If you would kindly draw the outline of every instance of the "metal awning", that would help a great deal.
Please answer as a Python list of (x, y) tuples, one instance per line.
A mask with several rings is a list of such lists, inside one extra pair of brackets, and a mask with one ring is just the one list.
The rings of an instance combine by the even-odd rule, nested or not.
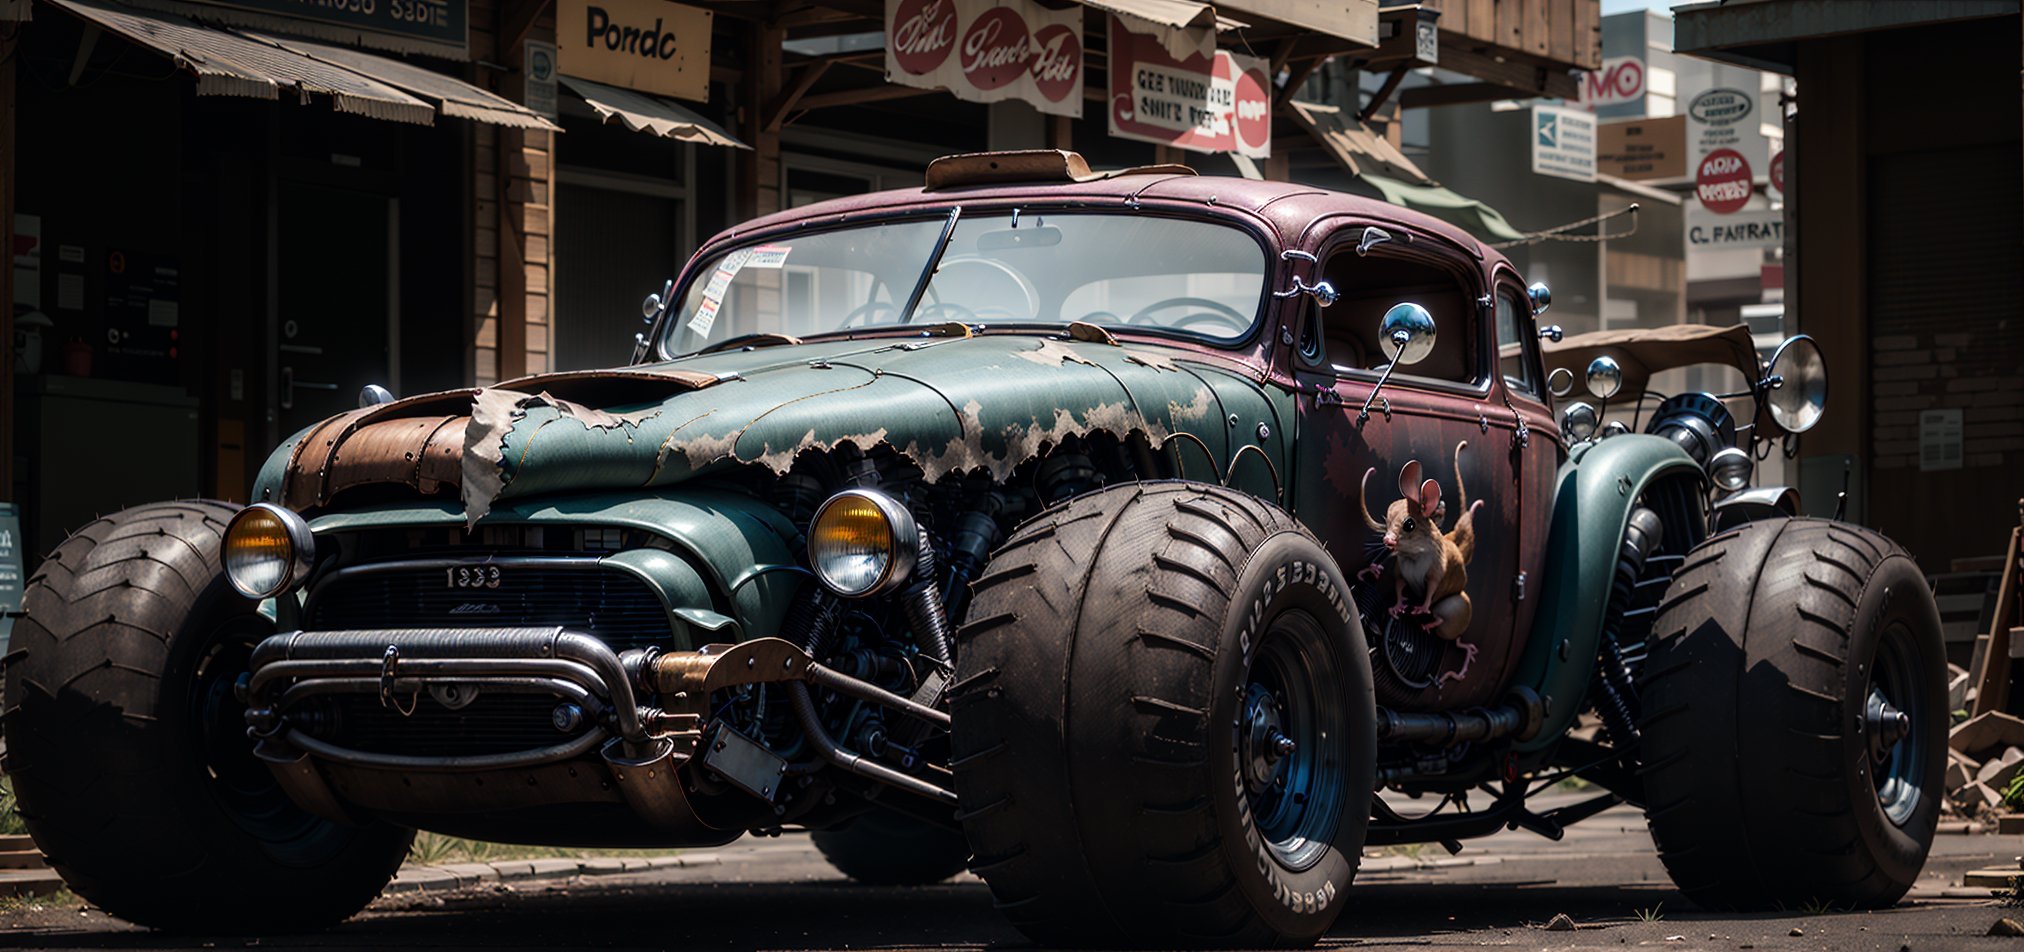
[(606, 124), (618, 121), (632, 131), (643, 131), (662, 137), (700, 144), (746, 149), (750, 147), (700, 115), (667, 99), (569, 76), (559, 76), (560, 83), (590, 106)]
[(1211, 4), (1194, 0), (1078, 0), (1082, 6), (1120, 17), (1127, 25), (1144, 28), (1140, 31), (1161, 35), (1168, 53), (1178, 59), (1193, 55), (1203, 55), (1204, 49), (1214, 50), (1216, 33), (1245, 28), (1251, 24), (1219, 15)]
[(1379, 193), (1386, 201), (1448, 221), (1485, 240), (1508, 241), (1525, 237), (1498, 212), (1482, 202), (1462, 195), (1436, 183), (1385, 138), (1337, 107), (1295, 100), (1288, 103), (1295, 118), (1345, 170)]
[(169, 13), (144, 12), (107, 0), (47, 0), (96, 26), (163, 54), (197, 78), (197, 94), (277, 100), (286, 92), (305, 102), (313, 95), (329, 96), (335, 111), (430, 126), (438, 114), (524, 128), (559, 129), (536, 113), (462, 81), (384, 56), (243, 30), (213, 27)]

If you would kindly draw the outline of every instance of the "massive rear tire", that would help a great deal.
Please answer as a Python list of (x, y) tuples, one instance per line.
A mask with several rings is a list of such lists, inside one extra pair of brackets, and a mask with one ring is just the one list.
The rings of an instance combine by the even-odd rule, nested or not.
[(954, 777), (977, 872), (1012, 923), (1040, 944), (1256, 945), (1312, 942), (1330, 928), (1356, 871), (1368, 822), (1375, 756), (1375, 714), (1368, 654), (1342, 575), (1318, 542), (1284, 512), (1253, 497), (1209, 485), (1170, 482), (1125, 484), (1076, 498), (1022, 526), (998, 552), (975, 586), (952, 686)]
[(3, 696), (7, 765), (28, 831), (72, 890), (113, 915), (154, 928), (231, 932), (266, 932), (324, 927), (350, 916), (375, 898), (405, 856), (413, 833), (383, 825), (346, 826), (312, 816), (289, 801), (252, 752), (233, 685), (252, 647), (273, 625), (231, 589), (219, 566), (220, 536), (237, 507), (222, 502), (192, 501), (137, 507), (97, 520), (63, 542), (29, 581), (5, 661)]
[(884, 810), (874, 809), (838, 829), (814, 831), (810, 839), (832, 866), (855, 881), (869, 885), (892, 886), (917, 886), (942, 882), (966, 869), (969, 847), (961, 833)]
[(1881, 907), (1896, 903), (1914, 883), (1930, 849), (1940, 806), (1948, 726), (1944, 661), (1937, 609), (1923, 576), (1906, 552), (1876, 532), (1839, 522), (1797, 518), (1752, 523), (1709, 540), (1689, 554), (1662, 604), (1642, 679), (1642, 769), (1649, 824), (1664, 863), (1677, 886), (1699, 905), (1716, 908)]

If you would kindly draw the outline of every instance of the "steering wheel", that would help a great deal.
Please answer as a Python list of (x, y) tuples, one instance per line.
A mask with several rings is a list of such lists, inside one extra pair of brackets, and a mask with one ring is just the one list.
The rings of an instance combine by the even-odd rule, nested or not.
[(882, 301), (869, 301), (850, 312), (838, 326), (840, 330), (850, 328), (861, 323), (867, 326), (872, 324), (872, 316), (883, 311), (890, 311), (896, 315), (899, 309), (895, 304)]
[[(977, 310), (952, 302), (925, 303), (917, 308), (910, 323), (940, 323), (957, 322), (967, 324), (979, 323)], [(984, 308), (979, 310), (996, 310), (993, 308)]]
[(1173, 322), (1160, 322), (1160, 326), (1178, 329), (1186, 329), (1195, 324), (1211, 321), (1219, 322), (1238, 329), (1249, 327), (1250, 317), (1223, 302), (1205, 298), (1184, 296), (1165, 299), (1151, 304), (1135, 312), (1124, 322), (1128, 325), (1152, 322), (1147, 317), (1154, 312), (1171, 308), (1187, 307), (1203, 309), (1203, 311), (1185, 316)]
[[(1040, 298), (1036, 287), (1023, 275), (1003, 262), (995, 259), (973, 256), (946, 258), (937, 269), (937, 279), (952, 268), (968, 267), (982, 267), (1001, 274), (1016, 286), (1025, 300), (1024, 316), (1030, 319), (1038, 316)], [(982, 313), (989, 312), (1002, 315), (1006, 320), (1018, 319), (1022, 313), (1001, 305), (985, 305), (972, 308), (952, 304), (944, 306), (960, 307), (973, 318)]]

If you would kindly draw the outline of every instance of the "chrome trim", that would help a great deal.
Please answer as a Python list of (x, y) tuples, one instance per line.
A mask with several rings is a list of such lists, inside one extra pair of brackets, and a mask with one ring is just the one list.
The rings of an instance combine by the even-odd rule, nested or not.
[(594, 727), (579, 737), (565, 743), (516, 753), (487, 755), (434, 757), (428, 756), (377, 754), (338, 747), (293, 729), (286, 730), (281, 737), (284, 742), (316, 757), (348, 765), (386, 768), (462, 772), (533, 766), (572, 759), (588, 753), (610, 737), (603, 729)]

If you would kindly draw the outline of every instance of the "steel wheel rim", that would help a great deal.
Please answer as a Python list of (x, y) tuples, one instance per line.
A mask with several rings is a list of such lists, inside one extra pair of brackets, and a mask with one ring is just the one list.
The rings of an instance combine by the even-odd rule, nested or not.
[(1281, 865), (1297, 871), (1312, 866), (1331, 848), (1340, 820), (1345, 793), (1348, 733), (1343, 704), (1339, 697), (1338, 659), (1324, 629), (1305, 611), (1282, 612), (1266, 629), (1247, 672), (1234, 729), (1239, 789), (1261, 841)]
[[(1926, 686), (1918, 674), (1917, 653), (1909, 630), (1902, 622), (1893, 622), (1881, 633), (1867, 688), (1863, 695), (1864, 709), (1860, 717), (1873, 786), (1881, 810), (1894, 825), (1903, 826), (1917, 811), (1925, 796), (1926, 758), (1932, 755), (1914, 716), (1929, 709)], [(1902, 713), (1906, 720), (1893, 731), (1890, 714)]]

